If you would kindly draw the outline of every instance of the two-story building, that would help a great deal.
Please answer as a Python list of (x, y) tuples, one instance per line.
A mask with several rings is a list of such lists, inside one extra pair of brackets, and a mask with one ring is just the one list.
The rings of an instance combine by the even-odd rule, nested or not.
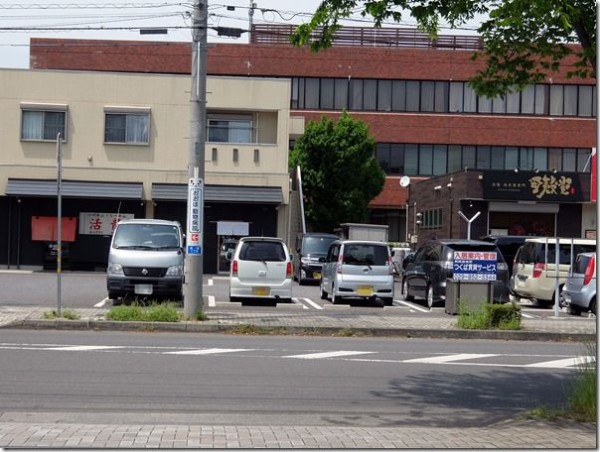
[[(0, 69), (0, 150), (0, 266), (12, 267), (39, 267), (52, 261), (52, 245), (56, 240), (58, 189), (58, 150), (57, 137), (60, 132), (62, 161), (61, 187), (64, 267), (77, 269), (105, 267), (112, 230), (117, 219), (130, 217), (175, 219), (185, 225), (190, 144), (190, 79), (189, 75), (125, 73), (86, 71)], [(250, 235), (278, 236), (285, 239), (289, 231), (289, 179), (288, 164), (290, 79), (220, 76), (210, 76), (207, 81), (207, 118), (205, 157), (205, 179), (204, 264), (207, 272), (217, 272), (220, 243), (231, 236)]]

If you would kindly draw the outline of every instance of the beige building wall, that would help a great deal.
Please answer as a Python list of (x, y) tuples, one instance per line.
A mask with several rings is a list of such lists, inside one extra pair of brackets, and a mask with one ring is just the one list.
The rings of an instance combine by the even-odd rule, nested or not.
[[(177, 75), (2, 69), (0, 73), (0, 109), (1, 113), (0, 142), (0, 194), (4, 195), (8, 178), (56, 179), (56, 142), (33, 142), (20, 140), (21, 107), (23, 103), (66, 105), (67, 111), (66, 141), (63, 145), (63, 179), (93, 181), (144, 182), (144, 199), (150, 200), (152, 183), (187, 183), (190, 124), (189, 118), (191, 81), (189, 76)], [(278, 236), (285, 237), (287, 227), (287, 208), (289, 192), (288, 161), (290, 80), (241, 77), (207, 77), (207, 111), (242, 112), (252, 115), (257, 127), (257, 144), (207, 143), (205, 155), (205, 184), (281, 187), (285, 204), (279, 209)], [(106, 107), (142, 107), (150, 109), (150, 145), (104, 144), (104, 116)], [(234, 161), (234, 148), (239, 158)], [(213, 160), (213, 148), (217, 158)]]

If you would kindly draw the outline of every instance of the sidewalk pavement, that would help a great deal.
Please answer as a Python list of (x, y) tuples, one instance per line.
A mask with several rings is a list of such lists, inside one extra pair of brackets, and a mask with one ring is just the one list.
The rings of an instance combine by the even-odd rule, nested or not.
[[(483, 427), (471, 428), (393, 427), (308, 426), (254, 426), (141, 423), (124, 424), (61, 422), (34, 422), (8, 416), (0, 413), (0, 447), (9, 448), (193, 448), (207, 448), (356, 449), (379, 448), (414, 449), (460, 448), (465, 449), (505, 448), (526, 449), (546, 448), (561, 449), (597, 449), (597, 425), (577, 423), (563, 420), (554, 422), (542, 420), (514, 419)], [(448, 338), (480, 338), (510, 340), (578, 341), (596, 339), (596, 319), (568, 316), (522, 319), (522, 331), (497, 331), (461, 330), (456, 327), (457, 316), (409, 315), (387, 310), (369, 311), (341, 310), (306, 312), (282, 309), (223, 310), (212, 308), (206, 310), (208, 320), (173, 323), (115, 322), (106, 320), (107, 308), (69, 309), (77, 314), (78, 320), (44, 319), (44, 314), (55, 308), (0, 306), (0, 328), (33, 328), (117, 330), (151, 330), (191, 332), (234, 332), (242, 327), (253, 326), (256, 333), (271, 331), (280, 334), (363, 334), (382, 336)]]

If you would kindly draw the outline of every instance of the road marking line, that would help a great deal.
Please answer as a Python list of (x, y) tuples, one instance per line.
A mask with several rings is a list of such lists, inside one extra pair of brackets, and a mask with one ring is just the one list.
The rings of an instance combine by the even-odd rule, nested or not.
[(209, 279), (208, 280), (208, 286), (213, 286), (214, 284), (214, 282), (212, 278), (211, 278)]
[(250, 351), (254, 349), (231, 349), (215, 348), (210, 349), (188, 350), (181, 351), (169, 352), (163, 353), (165, 354), (188, 355), (203, 355), (225, 353), (232, 353), (237, 352)]
[(55, 347), (45, 348), (45, 350), (62, 351), (87, 351), (95, 350), (118, 349), (125, 348), (121, 346), (89, 346), (79, 345), (77, 346), (71, 346)]
[(526, 365), (525, 367), (546, 368), (563, 368), (578, 365), (582, 365), (586, 363), (593, 362), (594, 358), (590, 356), (584, 357), (578, 357), (566, 359), (556, 360)]
[(376, 353), (378, 352), (366, 351), (336, 351), (334, 352), (325, 352), (305, 354), (297, 355), (293, 355), (283, 356), (283, 358), (311, 359), (317, 359), (337, 357), (346, 356), (366, 354)]
[(94, 307), (99, 308), (103, 307), (107, 302), (109, 300), (107, 296), (106, 298), (105, 298), (96, 304), (95, 303)]
[(298, 298), (294, 297), (292, 297), (292, 301), (293, 303), (301, 305), (303, 309), (310, 309), (310, 308), (301, 302), (300, 302)]
[(318, 310), (322, 310), (323, 308), (322, 306), (316, 303), (310, 299), (308, 298), (302, 298), (302, 300), (303, 300), (307, 303), (313, 307)]
[(404, 363), (444, 363), (462, 360), (499, 356), (500, 355), (494, 354), (455, 354), (457, 355), (452, 355), (432, 357), (421, 358), (405, 360), (401, 361)]
[(406, 306), (412, 309), (414, 309), (423, 312), (430, 313), (430, 310), (421, 306), (419, 306), (413, 303), (407, 301), (401, 300), (394, 300), (394, 302), (397, 302)]
[(215, 296), (209, 295), (208, 298), (208, 306), (211, 307), (216, 307), (216, 305)]
[(536, 318), (536, 316), (529, 314), (527, 314), (521, 311), (521, 316), (525, 318)]

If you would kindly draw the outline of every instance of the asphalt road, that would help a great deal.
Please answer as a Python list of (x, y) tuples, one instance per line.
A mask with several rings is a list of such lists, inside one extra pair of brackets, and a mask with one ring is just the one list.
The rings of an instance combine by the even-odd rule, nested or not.
[[(373, 302), (358, 300), (345, 300), (342, 304), (333, 306), (330, 301), (320, 300), (319, 285), (301, 286), (294, 282), (292, 304), (282, 303), (270, 306), (274, 309), (320, 310), (343, 309), (369, 310), (373, 313), (385, 308), (387, 313), (396, 312), (400, 314), (446, 316), (443, 306), (434, 307), (432, 311), (427, 310), (425, 301), (408, 302), (403, 300), (400, 283), (396, 282), (394, 302), (393, 306), (385, 306), (379, 301)], [(51, 308), (57, 305), (57, 284), (58, 278), (55, 272), (49, 271), (40, 272), (22, 271), (0, 271), (0, 306), (34, 306)], [(61, 276), (61, 306), (73, 308), (110, 307), (111, 303), (107, 298), (106, 277), (103, 272), (64, 272)], [(207, 301), (205, 308), (234, 309), (252, 309), (257, 306), (264, 310), (265, 303), (231, 303), (228, 299), (228, 277), (224, 275), (204, 275), (203, 284), (203, 293)], [(523, 317), (537, 318), (555, 316), (554, 309), (541, 308), (530, 302), (524, 301), (522, 305)], [(563, 315), (567, 315), (563, 308)]]
[(534, 407), (559, 405), (565, 401), (565, 391), (575, 371), (565, 367), (580, 351), (578, 344), (469, 340), (428, 340), (406, 339), (237, 336), (201, 334), (39, 331), (3, 330), (0, 345), (1, 421), (52, 422), (203, 423), (233, 425), (401, 426), (462, 427), (488, 425)]

